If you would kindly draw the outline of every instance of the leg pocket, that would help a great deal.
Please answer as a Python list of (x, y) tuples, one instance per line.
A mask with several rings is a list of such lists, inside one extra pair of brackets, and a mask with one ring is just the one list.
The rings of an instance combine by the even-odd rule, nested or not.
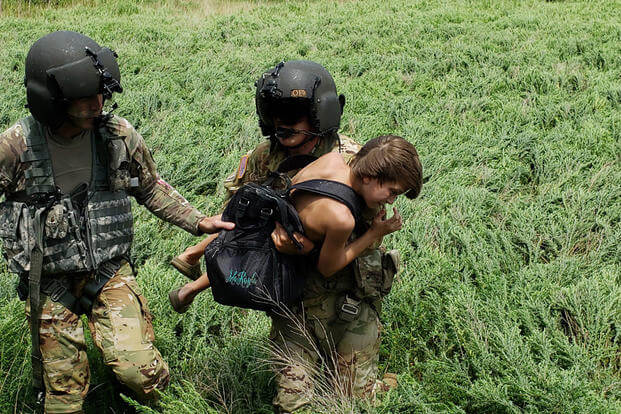
[(142, 320), (142, 324), (141, 328), (144, 336), (145, 343), (150, 343), (154, 341), (155, 337), (152, 325), (153, 315), (150, 311), (147, 301), (137, 283), (133, 275), (127, 282), (129, 289), (133, 292), (137, 299), (139, 303), (141, 308)]

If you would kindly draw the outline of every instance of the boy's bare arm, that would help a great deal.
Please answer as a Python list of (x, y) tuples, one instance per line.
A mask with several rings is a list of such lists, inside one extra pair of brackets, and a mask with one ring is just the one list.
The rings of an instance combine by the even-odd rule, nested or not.
[[(323, 245), (321, 250), (317, 267), (318, 271), (325, 277), (329, 277), (346, 266), (379, 239), (388, 234), (400, 229), (402, 225), (402, 220), (397, 210), (393, 208), (394, 215), (389, 219), (386, 219), (386, 214), (385, 210), (380, 211), (374, 219), (370, 228), (360, 237), (347, 245), (347, 242), (355, 226), (355, 222), (350, 214), (349, 220), (336, 220), (331, 226), (327, 226)], [(325, 217), (331, 217), (327, 213)]]
[(353, 225), (348, 227), (339, 226), (335, 226), (328, 229), (320, 254), (317, 266), (318, 271), (325, 277), (329, 277), (349, 264), (369, 246), (377, 239), (372, 232), (367, 232), (361, 237), (349, 244), (346, 243), (353, 230)]

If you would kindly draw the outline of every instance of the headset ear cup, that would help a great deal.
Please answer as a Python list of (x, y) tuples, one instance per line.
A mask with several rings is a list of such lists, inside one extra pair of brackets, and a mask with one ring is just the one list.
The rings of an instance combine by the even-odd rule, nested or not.
[(345, 105), (346, 101), (345, 95), (344, 94), (340, 94), (339, 97), (339, 102), (341, 111), (341, 115), (343, 113), (343, 109)]

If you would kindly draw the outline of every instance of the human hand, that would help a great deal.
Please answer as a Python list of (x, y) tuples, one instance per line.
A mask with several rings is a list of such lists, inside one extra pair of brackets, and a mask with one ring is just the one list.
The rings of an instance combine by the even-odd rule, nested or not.
[(199, 223), (198, 228), (203, 233), (213, 233), (217, 232), (221, 230), (231, 230), (235, 227), (235, 223), (222, 221), (221, 214), (215, 216), (203, 218)]
[(276, 222), (275, 230), (271, 234), (272, 241), (273, 241), (277, 251), (284, 254), (293, 255), (307, 255), (314, 247), (314, 243), (302, 234), (295, 232), (293, 235), (296, 240), (304, 246), (300, 251), (289, 237), (285, 229), (280, 223)]
[(395, 207), (393, 207), (393, 215), (390, 219), (386, 219), (386, 210), (382, 209), (375, 217), (369, 230), (375, 232), (378, 238), (380, 238), (386, 235), (401, 229), (402, 227), (402, 218)]

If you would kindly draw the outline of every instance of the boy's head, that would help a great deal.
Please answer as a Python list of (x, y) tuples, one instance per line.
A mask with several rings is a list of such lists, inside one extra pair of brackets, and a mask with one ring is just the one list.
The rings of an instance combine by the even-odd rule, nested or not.
[(420, 193), (422, 186), (422, 167), (416, 149), (411, 143), (400, 137), (392, 135), (387, 135), (375, 138), (367, 142), (362, 148), (352, 159), (349, 164), (354, 175), (363, 182), (371, 185), (369, 195), (362, 194), (369, 205), (369, 199), (378, 203), (393, 202), (397, 195), (404, 193), (410, 199), (416, 198)]
[(256, 93), (255, 97), (257, 112), (262, 133), (267, 136), (275, 143), (279, 143), (285, 146), (282, 139), (294, 134), (294, 130), (301, 130), (292, 126), (306, 120), (309, 126), (305, 131), (312, 134), (307, 135), (336, 137), (345, 100), (343, 95), (338, 95), (332, 77), (327, 70), (317, 63), (309, 61), (290, 61), (282, 62), (263, 74), (256, 83)]

